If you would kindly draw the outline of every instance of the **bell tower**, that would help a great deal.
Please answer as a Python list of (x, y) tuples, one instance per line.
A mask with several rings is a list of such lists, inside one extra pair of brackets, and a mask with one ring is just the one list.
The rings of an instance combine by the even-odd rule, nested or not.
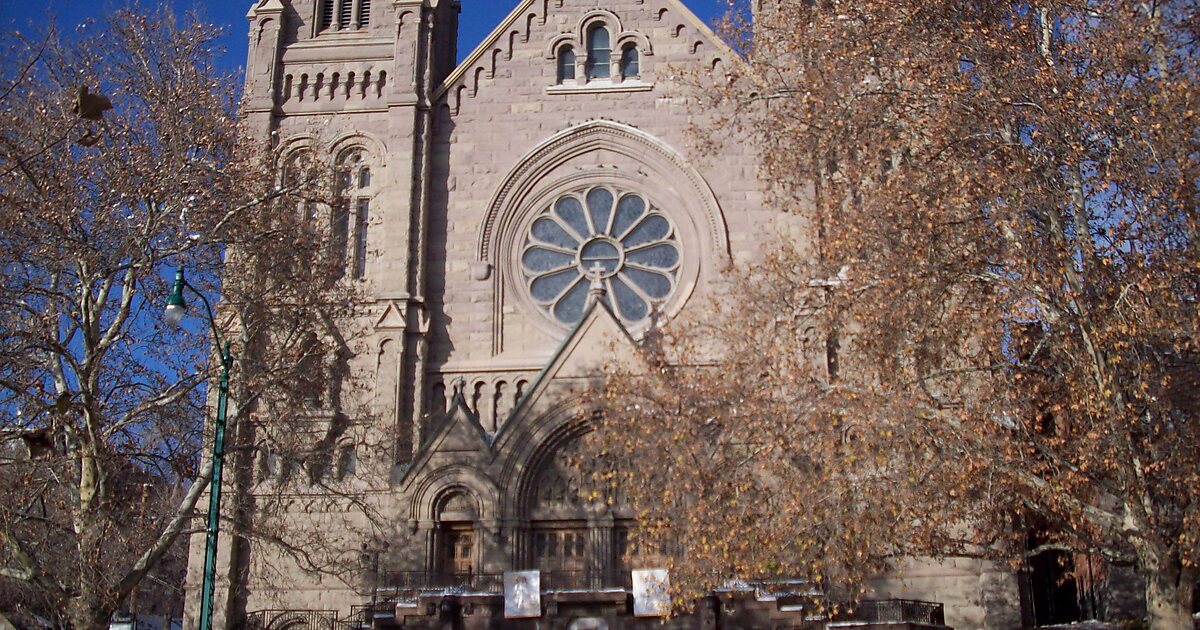
[[(341, 233), (347, 262), (346, 279), (359, 283), (365, 294), (358, 306), (367, 325), (366, 350), (356, 357), (365, 374), (376, 373), (370, 423), (382, 443), (393, 443), (392, 460), (397, 466), (411, 461), (418, 434), (422, 369), (427, 353), (430, 320), (426, 304), (426, 271), (433, 125), (431, 99), (456, 64), (459, 0), (254, 0), (247, 14), (249, 25), (242, 121), (246, 133), (269, 146), (282, 163), (299, 150), (353, 174), (345, 205), (321, 209), (331, 230)], [(218, 573), (226, 583), (238, 583), (251, 561), (252, 548), (232, 531), (218, 553)], [(240, 627), (247, 613), (243, 592), (219, 586), (215, 611), (216, 626)], [(201, 547), (192, 545), (188, 589), (198, 588)], [(184, 617), (193, 621), (198, 613), (189, 605)], [(321, 409), (334, 416), (342, 410)]]
[(257, 122), (278, 122), (281, 118), (298, 113), (350, 113), (367, 109), (353, 102), (355, 97), (368, 102), (380, 100), (385, 104), (423, 102), (454, 68), (457, 52), (459, 0), (256, 0), (247, 15), (250, 25), (245, 92), (247, 99), (244, 112)]
[(433, 94), (456, 66), (459, 0), (257, 0), (248, 13), (250, 28), (243, 116), (248, 131), (270, 143), (282, 156), (300, 144), (320, 157), (336, 161), (348, 150), (357, 150), (370, 165), (372, 184), (364, 199), (370, 208), (349, 218), (349, 233), (368, 233), (363, 249), (369, 251), (362, 278), (376, 307), (380, 380), (388, 390), (376, 394), (380, 422), (396, 434), (396, 462), (402, 463), (410, 459), (418, 429), (420, 379), (427, 345), (426, 274)]

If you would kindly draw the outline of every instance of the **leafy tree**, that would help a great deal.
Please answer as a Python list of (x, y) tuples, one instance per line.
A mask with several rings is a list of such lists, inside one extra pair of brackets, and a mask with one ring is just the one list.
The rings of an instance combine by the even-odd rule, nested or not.
[(216, 31), (194, 17), (179, 20), (166, 10), (147, 15), (130, 8), (64, 39), (52, 32), (32, 41), (9, 35), (0, 44), (8, 59), (0, 85), (0, 383), (0, 591), (28, 593), (29, 611), (65, 628), (102, 628), (149, 577), (176, 581), (185, 537), (200, 532), (212, 465), (202, 457), (207, 389), (218, 369), (207, 320), (196, 316), (179, 332), (159, 323), (176, 269), (188, 269), (190, 284), (211, 301), (221, 294), (214, 327), (233, 345), (234, 369), (230, 425), (235, 462), (254, 460), (250, 415), (265, 407), (263, 400), (308, 399), (306, 372), (348, 341), (330, 332), (353, 296), (329, 251), (328, 231), (305, 209), (328, 198), (330, 174), (319, 163), (293, 164), (289, 177), (280, 180), (269, 146), (244, 140), (236, 116), (236, 81), (214, 68)]
[[(866, 578), (903, 555), (984, 555), (1015, 562), (1047, 548), (1089, 554), (1132, 565), (1143, 578), (1151, 628), (1190, 628), (1194, 586), (1200, 574), (1200, 426), (1197, 411), (1200, 145), (1196, 57), (1200, 18), (1197, 2), (1049, 2), (820, 0), (764, 3), (752, 29), (731, 19), (747, 57), (698, 91), (715, 112), (735, 111), (716, 125), (751, 135), (762, 148), (760, 167), (774, 203), (804, 237), (784, 239), (769, 255), (735, 274), (730, 290), (708, 316), (667, 328), (646, 370), (611, 377), (602, 398), (606, 414), (592, 440), (624, 466), (620, 484), (656, 531), (682, 545), (672, 581), (701, 588), (734, 574), (801, 574), (855, 594)], [(1028, 548), (1031, 529), (1043, 543)]]

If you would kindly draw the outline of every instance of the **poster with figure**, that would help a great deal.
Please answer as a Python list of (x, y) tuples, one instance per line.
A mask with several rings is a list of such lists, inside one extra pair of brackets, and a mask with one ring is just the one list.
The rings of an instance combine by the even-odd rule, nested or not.
[(665, 617), (670, 613), (671, 605), (668, 569), (663, 569), (632, 570), (632, 579), (634, 602), (634, 616), (639, 617)]
[(505, 618), (511, 619), (518, 618), (535, 618), (541, 616), (540, 586), (540, 573), (536, 571), (524, 571), (520, 572), (504, 572)]

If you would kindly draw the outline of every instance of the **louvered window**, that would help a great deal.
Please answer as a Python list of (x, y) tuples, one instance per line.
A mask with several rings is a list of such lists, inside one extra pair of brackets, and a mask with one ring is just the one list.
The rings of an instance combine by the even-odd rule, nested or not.
[(342, 29), (347, 29), (351, 27), (351, 20), (353, 13), (352, 0), (340, 0), (339, 13), (339, 27)]
[(318, 21), (318, 30), (321, 31), (327, 30), (331, 26), (334, 13), (334, 8), (333, 3), (337, 0), (321, 0)]
[(367, 27), (370, 23), (370, 14), (371, 0), (362, 0), (359, 9), (359, 18), (358, 22), (360, 27)]

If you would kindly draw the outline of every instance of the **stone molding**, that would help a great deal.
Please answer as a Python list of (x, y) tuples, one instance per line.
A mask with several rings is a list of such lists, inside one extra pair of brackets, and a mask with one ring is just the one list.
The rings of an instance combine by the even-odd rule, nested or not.
[[(676, 291), (662, 313), (669, 318), (678, 312), (692, 295), (702, 268), (724, 269), (729, 258), (727, 225), (719, 203), (704, 177), (679, 153), (660, 140), (627, 124), (597, 119), (559, 132), (518, 161), (492, 198), (480, 226), (476, 259), (492, 264), (493, 302), (492, 355), (499, 355), (504, 349), (503, 329), (508, 292), (529, 318), (551, 337), (561, 338), (570, 328), (547, 318), (518, 284), (520, 275), (514, 266), (520, 262), (515, 251), (523, 229), (553, 196), (587, 183), (621, 183), (660, 201), (671, 201), (674, 206), (663, 206), (678, 229), (683, 247), (683, 260)], [(573, 159), (598, 150), (610, 151), (628, 158), (628, 165), (597, 165), (582, 171), (562, 168)], [(669, 189), (653, 182), (675, 182)]]
[(701, 203), (714, 260), (723, 260), (729, 257), (728, 233), (724, 215), (711, 188), (700, 174), (680, 153), (656, 138), (631, 126), (609, 120), (594, 120), (565, 130), (552, 137), (519, 160), (517, 165), (509, 172), (499, 190), (494, 194), (482, 223), (477, 248), (477, 260), (496, 265), (499, 260), (496, 238), (511, 222), (512, 216), (535, 184), (567, 159), (597, 148), (608, 149), (625, 155), (638, 162), (651, 155), (661, 158), (678, 170)]

